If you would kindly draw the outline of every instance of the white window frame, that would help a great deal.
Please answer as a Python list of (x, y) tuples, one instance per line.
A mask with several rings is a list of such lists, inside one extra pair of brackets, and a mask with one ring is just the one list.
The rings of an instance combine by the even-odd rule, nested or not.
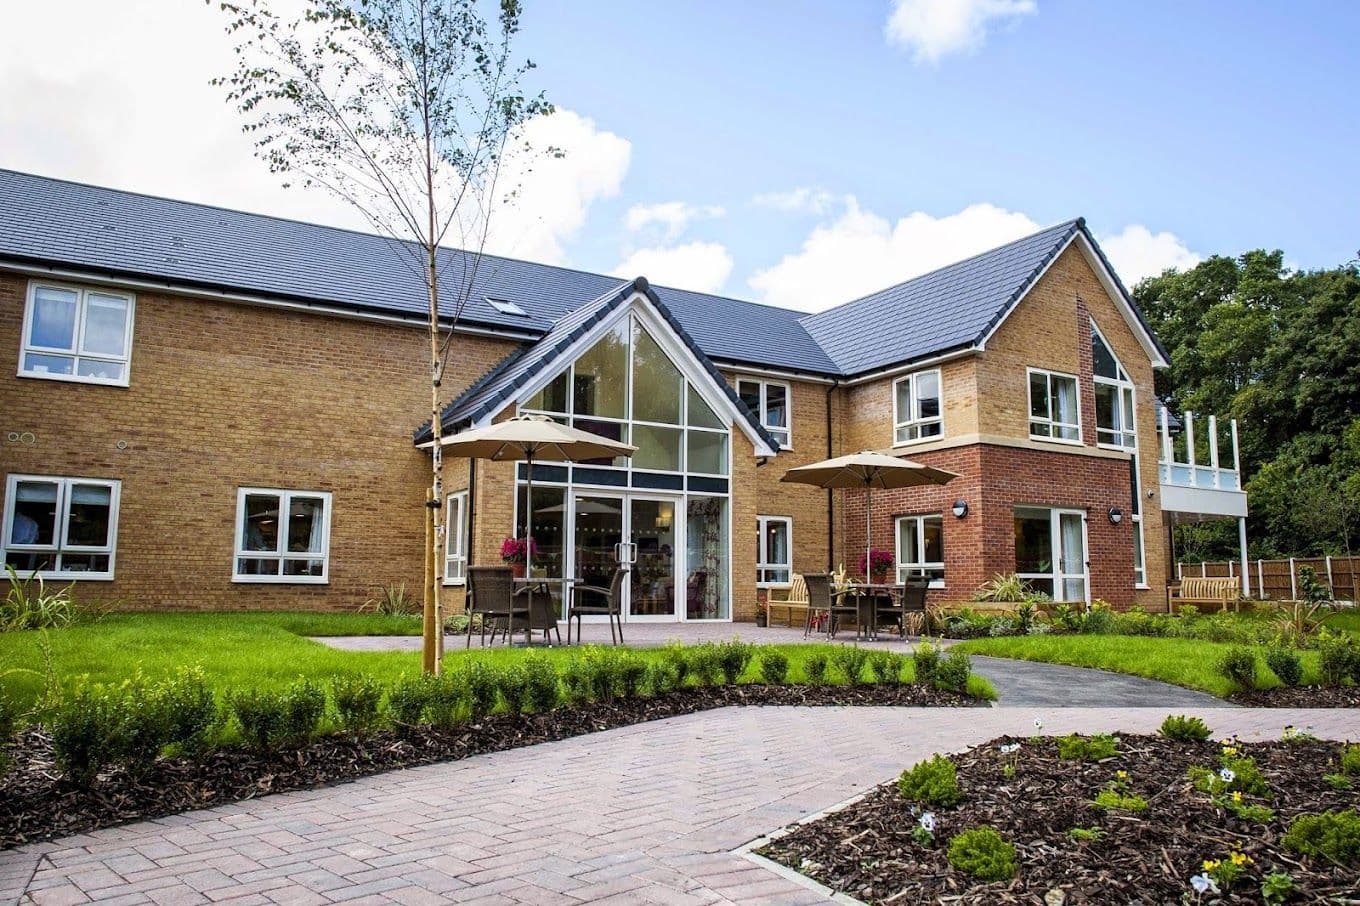
[[(1029, 436), (1031, 440), (1078, 446), (1083, 445), (1082, 406), (1079, 377), (1072, 374), (1040, 368), (1027, 367), (1025, 379), (1025, 410)], [(1077, 419), (1075, 423), (1058, 422), (1054, 420), (1052, 409), (1052, 384), (1054, 377), (1072, 381), (1075, 397)], [(1033, 375), (1043, 375), (1046, 381), (1046, 392), (1045, 401), (1049, 410), (1047, 418), (1036, 417), (1032, 413), (1031, 384)], [(1055, 428), (1076, 428), (1076, 438), (1070, 438), (1034, 433), (1034, 422), (1048, 425), (1051, 431)]]
[[(330, 492), (290, 489), (250, 487), (239, 487), (238, 492), (237, 513), (232, 527), (233, 539), (232, 582), (239, 583), (282, 584), (329, 584), (329, 553), (333, 500)], [(250, 495), (274, 495), (279, 497), (280, 520), (287, 518), (282, 515), (290, 512), (293, 497), (321, 498), (324, 504), (321, 552), (291, 553), (285, 550), (288, 533), (286, 526), (281, 525), (278, 534), (278, 546), (274, 552), (243, 550), (243, 521), (246, 511), (246, 498)], [(283, 575), (283, 561), (288, 560), (322, 560), (322, 570), (319, 576)], [(280, 560), (280, 566), (278, 575), (240, 573), (241, 559)]]
[[(893, 446), (905, 446), (938, 440), (944, 437), (944, 388), (941, 368), (918, 371), (902, 376), (894, 381), (892, 387), (893, 410), (894, 414)], [(926, 418), (919, 415), (919, 407), (920, 399), (917, 392), (919, 378), (928, 374), (933, 374), (936, 380), (939, 405), (939, 416)], [(904, 419), (898, 405), (899, 396), (897, 387), (904, 382), (909, 382), (909, 411)], [(920, 434), (922, 428), (931, 425), (939, 425), (938, 433), (927, 435)], [(902, 429), (916, 428), (917, 436), (903, 439), (901, 435)]]
[[(28, 285), (21, 335), (17, 371), (18, 377), (125, 387), (129, 386), (131, 365), (136, 296), (130, 293), (97, 287), (48, 281), (30, 281)], [(37, 291), (43, 288), (77, 293), (76, 310), (71, 347), (64, 349), (34, 345), (30, 341)], [(122, 356), (88, 353), (83, 351), (88, 299), (90, 292), (127, 301), (127, 314), (123, 344), (126, 354)], [(30, 353), (38, 355), (62, 356), (72, 359), (72, 373), (68, 375), (25, 369), (25, 362)], [(77, 374), (81, 360), (118, 363), (123, 365), (121, 380)]]
[[(904, 560), (901, 542), (901, 532), (904, 523), (914, 523), (917, 550), (925, 553), (924, 528), (926, 520), (931, 519), (938, 520), (941, 528), (941, 551), (943, 555), (943, 514), (928, 513), (896, 517), (894, 528), (895, 560), (898, 584), (904, 583), (909, 572), (937, 569), (943, 573), (945, 566), (944, 560), (934, 561), (908, 562)], [(938, 579), (932, 578), (928, 587), (932, 589), (942, 589), (946, 587), (943, 576)]]
[[(121, 484), (119, 480), (44, 475), (12, 474), (7, 476), (0, 553), (7, 557), (8, 553), (52, 553), (59, 563), (62, 555), (105, 555), (109, 558), (107, 570), (98, 572), (85, 570), (40, 570), (36, 573), (41, 579), (107, 581), (114, 580), (117, 539), (117, 531)], [(20, 482), (37, 482), (57, 485), (57, 523), (54, 528), (53, 543), (49, 545), (31, 544), (10, 544), (17, 493), (17, 487)], [(69, 527), (71, 490), (72, 485), (107, 487), (110, 491), (108, 544), (100, 546), (72, 545), (65, 543)], [(21, 577), (30, 574), (21, 572)]]
[[(782, 433), (787, 436), (780, 443), (780, 450), (792, 450), (792, 426), (794, 421), (792, 408), (792, 386), (787, 382), (740, 375), (736, 376), (736, 389), (738, 397), (741, 398), (741, 387), (743, 383), (756, 385), (760, 387), (758, 411), (754, 413), (762, 427), (778, 439), (778, 434)], [(771, 426), (768, 422), (768, 389), (771, 386), (781, 387), (785, 393), (785, 408), (788, 426)]]
[[(1137, 393), (1136, 388), (1110, 343), (1093, 319), (1090, 322), (1092, 333), (1099, 337), (1115, 363), (1117, 371), (1123, 378), (1111, 378), (1096, 374), (1094, 370), (1094, 349), (1092, 353), (1092, 373), (1093, 385), (1104, 385), (1114, 388), (1116, 405), (1122, 420), (1127, 416), (1127, 423), (1131, 427), (1126, 431), (1116, 431), (1102, 427), (1099, 422), (1099, 410), (1096, 408), (1096, 436), (1097, 446), (1106, 449), (1129, 451), (1136, 450), (1138, 445), (1137, 428)], [(1102, 432), (1123, 435), (1132, 435), (1132, 444), (1116, 443), (1102, 440)], [(1128, 411), (1125, 411), (1125, 391), (1127, 391)]]
[[(757, 581), (757, 588), (783, 588), (791, 585), (793, 572), (793, 518), (786, 516), (758, 516)], [(766, 536), (767, 526), (772, 523), (781, 523), (785, 526), (788, 558), (787, 562), (778, 562), (770, 560), (766, 544)], [(787, 573), (788, 577), (785, 581), (770, 581), (766, 579), (767, 571), (781, 570)]]
[(1134, 534), (1134, 550), (1136, 558), (1134, 565), (1134, 585), (1136, 589), (1145, 589), (1149, 588), (1147, 581), (1146, 547), (1144, 534), (1144, 526), (1141, 515), (1133, 515), (1131, 522)]
[[(445, 586), (459, 586), (465, 584), (467, 563), (468, 493), (465, 489), (449, 494), (446, 499), (445, 554), (444, 559), (443, 582)], [(455, 519), (455, 507), (458, 512)]]

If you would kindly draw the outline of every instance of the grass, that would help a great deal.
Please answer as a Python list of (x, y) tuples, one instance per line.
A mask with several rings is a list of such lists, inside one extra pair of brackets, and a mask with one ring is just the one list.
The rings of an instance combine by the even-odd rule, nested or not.
[[(1218, 673), (1217, 667), (1224, 654), (1235, 645), (1190, 639), (1111, 635), (1041, 635), (978, 639), (960, 643), (955, 647), (968, 653), (1101, 669), (1153, 679), (1225, 697), (1234, 690), (1229, 682)], [(1304, 683), (1318, 683), (1318, 657), (1316, 652), (1306, 651), (1301, 653), (1304, 670)], [(1258, 667), (1258, 682), (1263, 689), (1278, 686), (1279, 682), (1261, 663)]]
[[(304, 637), (310, 635), (404, 635), (419, 632), (418, 620), (372, 614), (239, 613), (173, 614), (123, 613), (49, 632), (27, 631), (0, 634), (0, 686), (25, 707), (41, 694), (47, 673), (45, 646), (50, 650), (52, 676), (63, 685), (84, 674), (97, 682), (119, 682), (140, 670), (149, 677), (163, 676), (183, 665), (201, 665), (219, 697), (237, 690), (285, 687), (301, 675), (327, 684), (336, 675), (361, 672), (387, 684), (420, 670), (420, 655), (416, 652), (356, 652), (334, 649)], [(460, 639), (448, 638), (445, 667), (454, 671), (469, 658), (504, 663), (524, 656), (524, 650), (504, 647), (465, 650)], [(789, 682), (805, 682), (804, 660), (814, 652), (830, 653), (836, 646), (791, 644), (760, 647), (777, 649), (789, 657)], [(968, 691), (979, 698), (994, 699), (997, 693), (983, 677), (971, 676)], [(533, 649), (555, 660), (573, 657), (573, 649)], [(754, 659), (742, 678), (750, 682), (758, 677), (758, 665)], [(636, 649), (646, 658), (660, 657), (660, 649)], [(909, 658), (903, 676), (914, 675)]]

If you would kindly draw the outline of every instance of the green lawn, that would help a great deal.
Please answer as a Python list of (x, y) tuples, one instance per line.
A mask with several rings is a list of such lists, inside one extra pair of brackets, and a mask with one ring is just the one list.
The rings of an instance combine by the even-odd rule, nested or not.
[[(1233, 691), (1228, 681), (1218, 673), (1217, 666), (1223, 656), (1234, 645), (1190, 639), (1113, 635), (1040, 635), (978, 639), (959, 643), (956, 647), (969, 653), (1102, 669), (1149, 678), (1204, 691), (1223, 697)], [(1304, 668), (1304, 683), (1318, 682), (1318, 657), (1316, 652), (1304, 651), (1301, 655)], [(1263, 665), (1258, 666), (1258, 680), (1264, 688), (1280, 685)]]

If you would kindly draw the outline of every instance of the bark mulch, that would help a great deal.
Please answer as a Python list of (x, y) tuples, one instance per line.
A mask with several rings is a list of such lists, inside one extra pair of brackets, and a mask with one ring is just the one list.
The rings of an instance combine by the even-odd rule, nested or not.
[[(1298, 891), (1290, 903), (1355, 903), (1360, 895), (1360, 866), (1340, 868), (1289, 853), (1278, 842), (1295, 815), (1360, 805), (1360, 777), (1352, 790), (1335, 790), (1323, 777), (1338, 770), (1339, 744), (1312, 740), (1237, 745), (1256, 760), (1270, 789), (1267, 797), (1247, 799), (1277, 810), (1274, 818), (1262, 826), (1228, 815), (1188, 781), (1186, 769), (1195, 764), (1218, 770), (1219, 743), (1175, 743), (1158, 737), (1121, 735), (1118, 756), (1094, 764), (1059, 759), (1056, 741), (1000, 738), (952, 758), (965, 799), (955, 807), (934, 809), (937, 823), (933, 845), (923, 846), (912, 839), (922, 809), (900, 797), (895, 784), (885, 784), (843, 810), (793, 829), (758, 852), (859, 900), (873, 903), (1028, 904), (1098, 904), (1261, 903), (1261, 877), (1276, 870), (1290, 873)], [(946, 854), (949, 840), (962, 830), (988, 824), (1016, 847), (1019, 872), (1011, 882), (978, 883), (951, 867)], [(1208, 858), (1226, 860), (1233, 849), (1253, 859), (1244, 878), (1218, 896), (1194, 897), (1189, 882)], [(1132, 791), (1148, 800), (1149, 810), (1141, 813), (1104, 811), (1090, 804), (1099, 791), (1111, 785), (1117, 770), (1127, 770)], [(1083, 843), (1066, 835), (1070, 828), (1099, 828), (1100, 838)], [(1019, 742), (1019, 752), (1002, 755), (1000, 745)], [(1007, 762), (1016, 765), (1012, 779), (1004, 775)]]
[(404, 734), (390, 729), (359, 737), (327, 735), (302, 748), (261, 755), (239, 748), (225, 748), (197, 758), (162, 758), (146, 775), (136, 778), (119, 769), (102, 776), (90, 791), (77, 789), (58, 777), (49, 737), (32, 727), (8, 746), (15, 767), (0, 781), (0, 850), (28, 843), (143, 819), (163, 816), (284, 791), (317, 788), (386, 771), (458, 759), (727, 706), (986, 706), (986, 702), (918, 685), (814, 686), (772, 686), (750, 684), (681, 690), (663, 696), (559, 708), (547, 713), (517, 717), (498, 715), (447, 731), (422, 726)]
[(1360, 708), (1360, 686), (1334, 687), (1308, 686), (1304, 687), (1280, 687), (1268, 690), (1260, 690), (1233, 694), (1229, 699), (1235, 703), (1252, 707), (1296, 708)]

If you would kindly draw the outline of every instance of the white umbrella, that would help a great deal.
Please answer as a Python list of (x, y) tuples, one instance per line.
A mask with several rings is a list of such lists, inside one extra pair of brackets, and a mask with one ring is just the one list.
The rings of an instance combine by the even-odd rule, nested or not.
[(930, 485), (942, 485), (958, 476), (954, 473), (924, 465), (902, 458), (872, 451), (862, 451), (789, 470), (780, 480), (784, 482), (807, 484), (823, 488), (838, 488), (845, 489), (864, 488), (866, 492), (866, 581), (871, 570), (872, 494), (873, 489), (891, 489)]

